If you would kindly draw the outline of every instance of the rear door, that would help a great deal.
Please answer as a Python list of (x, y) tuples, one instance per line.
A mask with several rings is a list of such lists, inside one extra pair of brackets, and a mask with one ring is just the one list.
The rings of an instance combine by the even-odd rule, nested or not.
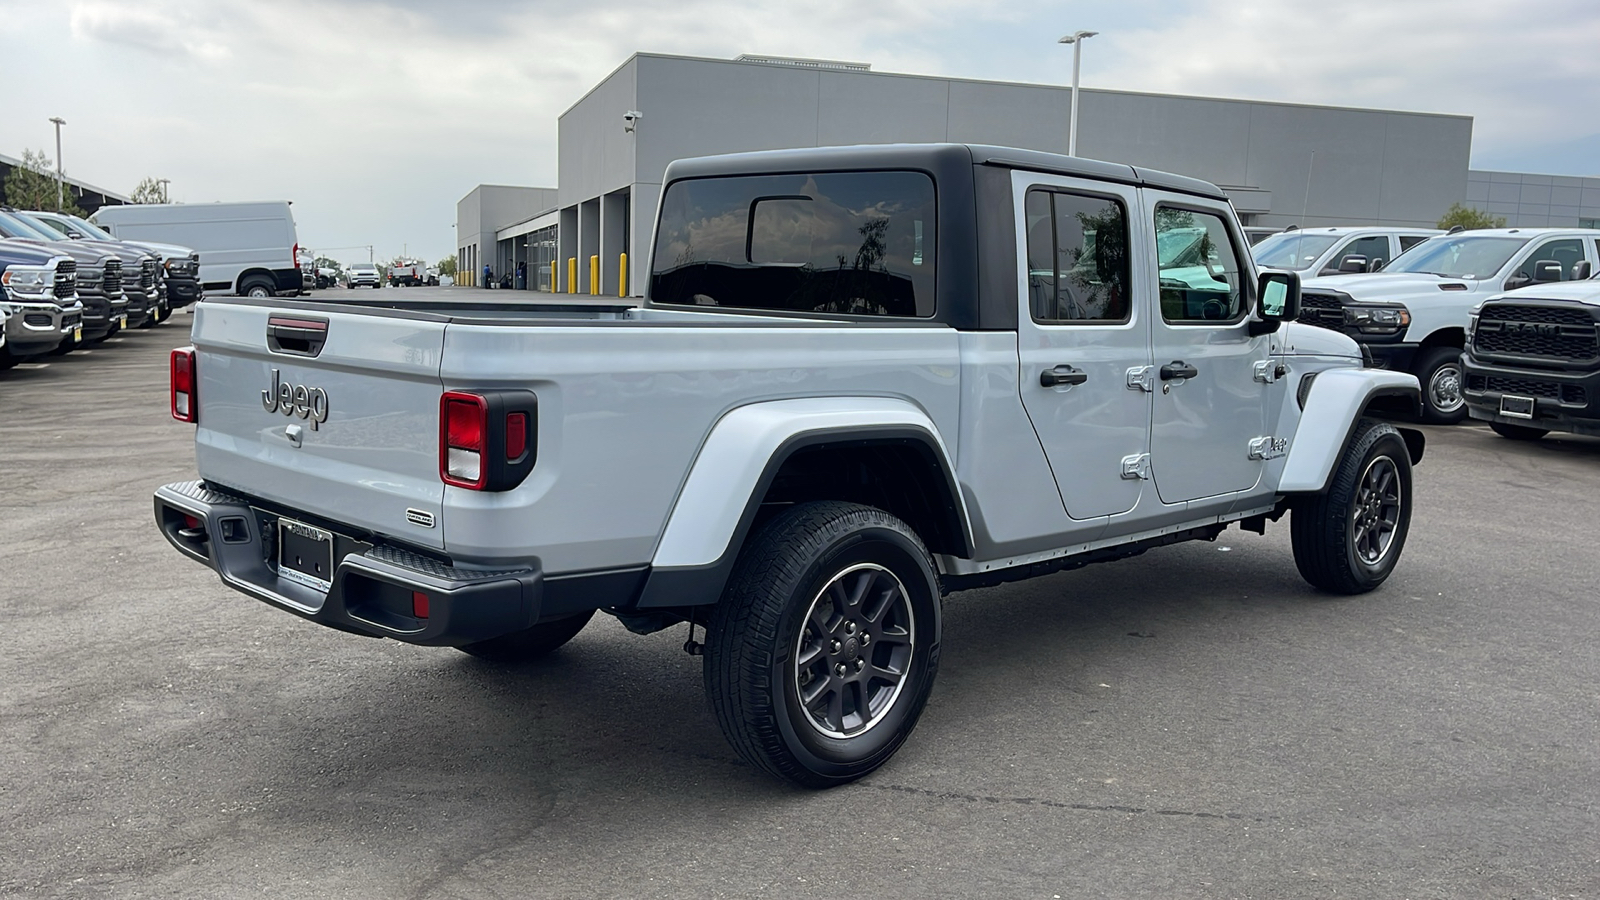
[[(429, 547), (443, 549), (441, 529), (420, 523), (439, 523), (444, 489), (438, 470), (440, 371), (445, 321), (316, 310), (292, 310), (223, 302), (201, 304), (195, 311), (199, 418), (195, 453), (200, 473), (207, 481), (314, 516)], [(326, 328), (320, 348), (301, 338), (321, 325)]]
[(1251, 441), (1266, 436), (1266, 383), (1257, 379), (1255, 365), (1269, 359), (1269, 336), (1250, 337), (1247, 326), (1254, 290), (1244, 244), (1226, 204), (1175, 194), (1146, 190), (1147, 214), (1154, 222), (1159, 301), (1152, 319), (1153, 363), (1156, 375), (1151, 434), (1151, 467), (1160, 501), (1168, 505), (1248, 490), (1260, 479), (1262, 461), (1251, 456)]
[(1128, 512), (1140, 501), (1148, 442), (1150, 395), (1129, 386), (1129, 372), (1142, 373), (1150, 364), (1148, 306), (1135, 301), (1148, 290), (1148, 273), (1129, 261), (1148, 256), (1146, 230), (1131, 227), (1139, 207), (1135, 188), (1017, 171), (1014, 176), (1015, 207), (1023, 211), (1018, 243), (1021, 267), (1018, 336), (1022, 401), (1048, 458), (1067, 514), (1080, 520)]

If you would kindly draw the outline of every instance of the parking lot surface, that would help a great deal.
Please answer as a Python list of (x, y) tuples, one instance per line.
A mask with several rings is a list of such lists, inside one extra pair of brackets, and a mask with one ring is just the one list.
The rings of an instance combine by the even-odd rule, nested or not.
[(188, 314), (166, 326), (0, 375), (0, 896), (455, 898), (460, 897), (1306, 897), (1594, 897), (1600, 890), (1600, 652), (1596, 645), (1600, 440), (1552, 438), (1523, 445), (1476, 427), (1429, 429), (1409, 544), (1395, 574), (1379, 592), (1350, 599), (1317, 594), (1297, 577), (1286, 527), (1155, 550), (1137, 558), (947, 598), (941, 675), (919, 729), (888, 767), (852, 786), (815, 794), (775, 783), (741, 763), (716, 729), (682, 628), (638, 638), (604, 615), (546, 662), (500, 668), (448, 649), (420, 648), (329, 631), (242, 596), (169, 548), (151, 524), (151, 490), (193, 476), (192, 428), (167, 417), (167, 350), (186, 342)]

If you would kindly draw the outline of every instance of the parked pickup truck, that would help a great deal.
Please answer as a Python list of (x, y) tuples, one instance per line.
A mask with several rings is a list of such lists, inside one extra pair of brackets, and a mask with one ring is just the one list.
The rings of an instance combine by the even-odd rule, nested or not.
[(1519, 440), (1536, 440), (1553, 431), (1600, 436), (1600, 280), (1591, 279), (1572, 283), (1550, 284), (1489, 298), (1473, 314), (1462, 365), (1465, 373), (1464, 395), (1471, 418), (1487, 421), (1496, 434)]
[(1467, 417), (1460, 362), (1470, 310), (1492, 294), (1575, 279), (1583, 268), (1600, 265), (1600, 229), (1512, 228), (1469, 231), (1435, 237), (1419, 244), (1385, 266), (1383, 272), (1306, 280), (1300, 320), (1344, 333), (1362, 343), (1381, 366), (1415, 374), (1423, 384), (1423, 420), (1442, 424), (1458, 422)]
[(1378, 271), (1405, 251), (1433, 236), (1446, 233), (1441, 229), (1358, 226), (1336, 226), (1286, 230), (1269, 236), (1252, 247), (1252, 255), (1258, 266), (1298, 271), (1304, 276), (1330, 276)]
[(192, 345), (172, 354), (172, 415), (195, 424), (199, 480), (163, 486), (153, 498), (157, 526), (178, 551), (215, 569), (228, 587), (333, 628), (507, 660), (540, 656), (574, 637), (598, 608), (641, 634), (687, 622), (716, 719), (737, 751), (757, 767), (807, 786), (846, 783), (882, 765), (907, 738), (926, 702), (940, 658), (942, 594), (1135, 555), (1164, 544), (1216, 537), (1232, 524), (1257, 532), (1289, 512), (1296, 565), (1312, 586), (1344, 595), (1373, 590), (1393, 572), (1408, 534), (1422, 435), (1371, 418), (1417, 407), (1415, 377), (1366, 367), (1349, 337), (1297, 324), (1298, 276), (1255, 272), (1228, 197), (1209, 183), (1111, 163), (979, 145), (902, 145), (763, 152), (675, 162), (667, 169), (646, 298), (641, 308), (377, 301), (316, 305), (229, 297), (196, 309)]
[(9, 369), (23, 359), (55, 352), (61, 345), (74, 346), (83, 339), (83, 307), (76, 294), (77, 264), (72, 257), (38, 245), (9, 239), (0, 239), (0, 304), (10, 314), (4, 325), (5, 339), (0, 348), (0, 369)]

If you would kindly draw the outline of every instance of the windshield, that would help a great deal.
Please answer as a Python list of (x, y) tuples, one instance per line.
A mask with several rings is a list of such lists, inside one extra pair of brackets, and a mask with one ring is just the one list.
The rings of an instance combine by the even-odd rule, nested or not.
[(62, 236), (72, 237), (72, 232), (65, 223), (50, 218), (40, 217), (29, 213), (26, 218), (29, 223), (38, 226), (46, 227), (58, 233)]
[(37, 240), (58, 241), (65, 239), (61, 234), (51, 231), (17, 214), (0, 211), (0, 233), (7, 237)]
[(1493, 277), (1530, 238), (1486, 235), (1460, 235), (1452, 237), (1437, 237), (1419, 244), (1399, 256), (1383, 269), (1387, 273), (1400, 272), (1434, 274), (1446, 277), (1479, 280)]
[(79, 217), (67, 215), (62, 217), (67, 220), (69, 229), (76, 232), (89, 239), (107, 241), (114, 241), (118, 239), (109, 232)]
[(1319, 234), (1315, 235), (1295, 231), (1279, 233), (1266, 238), (1251, 249), (1251, 254), (1258, 266), (1301, 271), (1307, 270), (1339, 239), (1338, 235)]

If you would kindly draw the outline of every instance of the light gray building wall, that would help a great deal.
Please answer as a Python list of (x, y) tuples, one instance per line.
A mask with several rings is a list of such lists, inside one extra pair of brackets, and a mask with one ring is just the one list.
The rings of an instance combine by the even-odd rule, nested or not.
[(1496, 216), (1504, 216), (1508, 226), (1542, 227), (1583, 227), (1600, 228), (1600, 177), (1559, 176), (1482, 170), (1470, 170), (1468, 176), (1464, 204)]
[[(742, 151), (841, 144), (945, 141), (999, 144), (1064, 153), (1070, 101), (1068, 88), (765, 63), (637, 53), (559, 117), (559, 201), (564, 218), (576, 222), (577, 235), (561, 239), (561, 254), (578, 257), (579, 292), (589, 292), (589, 256), (601, 257), (601, 293), (614, 293), (620, 253), (630, 254), (628, 293), (642, 294), (650, 233), (666, 164), (677, 158)], [(1226, 188), (1248, 225), (1365, 224), (1430, 225), (1465, 193), (1473, 121), (1468, 116), (1344, 108), (1096, 90), (1081, 92), (1079, 154), (1204, 178)], [(629, 132), (624, 113), (642, 113)]]
[(501, 185), (478, 185), (457, 203), (456, 220), (458, 283), (477, 283), (481, 278), (482, 267), (486, 262), (492, 266), (497, 277), (502, 273), (497, 244), (497, 232), (508, 224), (527, 220), (558, 205), (557, 189)]

